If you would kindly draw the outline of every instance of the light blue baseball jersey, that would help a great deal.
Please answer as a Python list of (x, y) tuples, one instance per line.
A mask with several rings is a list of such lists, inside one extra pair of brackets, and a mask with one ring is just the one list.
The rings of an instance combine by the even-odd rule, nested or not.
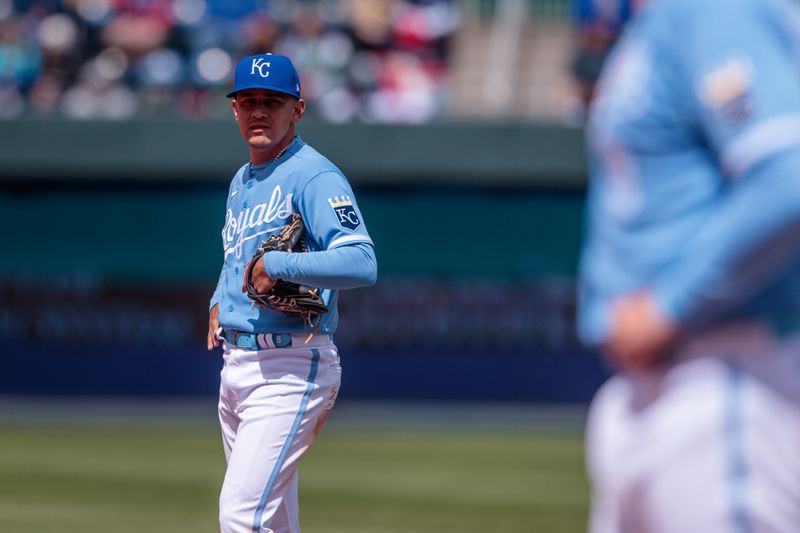
[(641, 289), (649, 289), (662, 309), (685, 328), (702, 327), (711, 321), (739, 315), (760, 317), (778, 326), (783, 319), (800, 317), (795, 255), (800, 243), (800, 3), (788, 0), (653, 0), (627, 29), (603, 72), (587, 129), (591, 177), (587, 201), (587, 224), (581, 263), (579, 331), (586, 343), (599, 344), (608, 337), (610, 304), (620, 295)]
[(309, 253), (270, 252), (264, 256), (266, 271), (274, 278), (322, 287), (321, 296), (331, 310), (314, 323), (320, 333), (334, 333), (338, 324), (337, 289), (374, 284), (376, 266), (373, 245), (349, 182), (336, 166), (297, 136), (282, 155), (272, 162), (256, 166), (247, 163), (236, 173), (229, 188), (225, 220), (222, 235), (224, 261), (217, 287), (209, 305), (219, 304), (221, 327), (256, 333), (301, 332), (309, 330), (302, 317), (255, 306), (242, 291), (244, 270), (260, 243), (283, 227), (292, 213), (300, 213), (306, 226), (304, 237)]

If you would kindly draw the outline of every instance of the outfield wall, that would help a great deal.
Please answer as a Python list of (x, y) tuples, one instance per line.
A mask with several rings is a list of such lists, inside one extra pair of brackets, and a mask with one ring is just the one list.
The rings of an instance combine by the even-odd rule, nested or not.
[[(300, 135), (341, 167), (356, 186), (435, 185), (509, 187), (545, 186), (581, 188), (584, 182), (584, 156), (581, 130), (519, 123), (442, 122), (419, 126), (350, 124), (336, 125), (303, 120), (298, 129)], [(162, 183), (166, 180), (195, 184), (201, 182), (228, 183), (233, 173), (249, 157), (233, 120), (193, 122), (173, 119), (151, 120), (118, 122), (76, 122), (56, 120), (25, 120), (0, 123), (0, 181), (45, 177), (55, 180), (98, 180), (105, 183), (127, 181)]]
[[(605, 375), (595, 356), (581, 348), (574, 337), (574, 277), (581, 231), (583, 164), (579, 131), (518, 125), (490, 126), (443, 124), (426, 127), (332, 126), (308, 123), (300, 134), (343, 167), (353, 182), (379, 257), (379, 281), (376, 287), (346, 292), (341, 299), (342, 326), (336, 341), (342, 349), (345, 369), (344, 397), (527, 401), (585, 401)], [(6, 371), (0, 374), (0, 392), (44, 394), (203, 395), (216, 393), (219, 357), (204, 353), (207, 302), (222, 263), (219, 240), (228, 181), (245, 156), (234, 124), (157, 122), (105, 123), (32, 122), (5, 123), (0, 130), (0, 225), (5, 252), (0, 257), (0, 338)], [(37, 138), (53, 140), (50, 146), (36, 145)]]

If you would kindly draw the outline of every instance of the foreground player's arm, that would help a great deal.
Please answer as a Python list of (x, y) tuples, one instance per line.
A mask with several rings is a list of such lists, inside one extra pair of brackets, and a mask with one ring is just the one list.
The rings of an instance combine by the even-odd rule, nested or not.
[(664, 354), (677, 337), (678, 332), (677, 325), (668, 316), (663, 313), (650, 293), (645, 290), (620, 297), (613, 305), (612, 314), (613, 318), (609, 335), (602, 348), (607, 357), (619, 370), (636, 371), (646, 370), (657, 367), (664, 362)]
[(680, 330), (700, 327), (749, 298), (775, 278), (800, 256), (800, 183), (793, 176), (800, 166), (800, 149), (764, 166), (758, 177), (752, 176), (719, 209), (716, 217), (691, 243), (680, 261), (654, 282), (650, 289), (623, 296), (614, 303), (611, 331), (603, 350), (618, 369), (631, 371), (644, 371), (661, 365), (666, 349), (677, 339)]
[(653, 282), (651, 289), (623, 296), (614, 303), (611, 331), (604, 349), (618, 368), (629, 370), (644, 370), (660, 365), (665, 350), (676, 338), (680, 329), (700, 327), (749, 298), (788, 268), (800, 254), (800, 181), (794, 177), (800, 167), (800, 149), (781, 154), (762, 164), (734, 188), (709, 222), (688, 245), (680, 259)]
[(373, 285), (377, 278), (377, 264), (372, 244), (363, 242), (350, 245), (340, 246), (331, 250), (303, 253), (270, 252), (264, 255), (264, 264), (267, 275), (271, 280), (280, 279), (316, 287), (335, 289), (347, 289)]
[(716, 2), (719, 7), (720, 25), (740, 28), (738, 32), (717, 32), (699, 20), (687, 39), (686, 68), (696, 87), (701, 129), (709, 145), (714, 148), (729, 178), (722, 186), (720, 202), (708, 221), (681, 252), (677, 261), (669, 266), (652, 286), (656, 300), (667, 314), (686, 325), (717, 316), (752, 297), (783, 273), (800, 249), (800, 83), (794, 49), (787, 45), (787, 23), (765, 11), (749, 12), (766, 6), (735, 3), (729, 6)]
[(752, 296), (783, 272), (797, 255), (800, 247), (800, 149), (773, 158), (754, 169), (738, 184), (716, 211), (714, 218), (696, 236), (685, 251), (681, 261), (671, 267), (653, 286), (656, 297), (666, 311), (683, 323), (692, 323), (728, 310)]

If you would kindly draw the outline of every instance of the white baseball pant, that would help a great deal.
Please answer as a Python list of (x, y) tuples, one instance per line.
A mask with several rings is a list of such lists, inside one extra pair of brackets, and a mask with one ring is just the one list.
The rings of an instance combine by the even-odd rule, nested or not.
[(593, 490), (590, 533), (797, 533), (800, 529), (800, 342), (778, 342), (761, 328), (737, 325), (700, 336), (681, 351), (677, 363), (665, 372), (634, 376), (617, 375), (602, 386), (591, 405), (587, 430), (587, 462)]
[(227, 468), (220, 496), (220, 529), (222, 533), (294, 533), (300, 531), (297, 487), (298, 483), (298, 464), (303, 454), (317, 438), (335, 402), (340, 383), (341, 367), (337, 349), (327, 336), (314, 338), (309, 346), (260, 350), (243, 350), (223, 341), (224, 364), (221, 374), (219, 416)]

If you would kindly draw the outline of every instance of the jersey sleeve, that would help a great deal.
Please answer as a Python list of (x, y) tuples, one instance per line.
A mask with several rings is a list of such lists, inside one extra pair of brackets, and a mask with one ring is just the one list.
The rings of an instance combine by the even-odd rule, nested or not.
[(221, 271), (218, 280), (216, 287), (212, 295), (211, 299), (209, 303), (209, 310), (210, 310), (221, 301), (221, 294), (223, 289), (223, 285), (224, 271)]
[(209, 303), (209, 310), (221, 301), (223, 292), (225, 287), (225, 257), (225, 238), (224, 234), (228, 223), (228, 214), (230, 211), (231, 196), (237, 182), (241, 180), (242, 174), (248, 166), (247, 164), (241, 167), (234, 176), (231, 181), (226, 197), (225, 215), (223, 218), (223, 223), (221, 233), (223, 253), (223, 260), (220, 273), (216, 287)]
[(800, 146), (800, 80), (797, 51), (800, 46), (800, 21), (788, 10), (779, 10), (784, 0), (757, 2), (737, 0), (711, 1), (707, 10), (693, 9), (694, 17), (684, 38), (683, 55), (689, 81), (695, 91), (702, 134), (718, 154), (724, 170), (729, 177), (737, 178), (744, 175), (757, 164), (785, 150)]
[(728, 10), (722, 9), (713, 24), (693, 28), (685, 38), (691, 45), (684, 55), (700, 104), (698, 119), (711, 154), (725, 171), (717, 204), (705, 223), (686, 245), (679, 257), (654, 283), (654, 292), (663, 309), (680, 323), (691, 326), (732, 309), (755, 295), (785, 271), (800, 246), (800, 182), (797, 178), (797, 166), (800, 162), (800, 70), (798, 58), (794, 53), (792, 29), (781, 27), (782, 20), (763, 8), (765, 4), (775, 6), (774, 2), (757, 3), (733, 0)]
[(309, 231), (313, 235), (320, 250), (327, 250), (348, 244), (363, 243), (373, 244), (368, 232), (351, 187), (343, 176), (333, 171), (325, 171), (313, 177), (302, 192), (298, 207)]
[(311, 286), (332, 289), (349, 289), (374, 285), (377, 279), (377, 263), (373, 247), (365, 243), (356, 243), (348, 246), (340, 246), (329, 250), (305, 253), (269, 252), (263, 258), (265, 270), (271, 278), (289, 281)]

